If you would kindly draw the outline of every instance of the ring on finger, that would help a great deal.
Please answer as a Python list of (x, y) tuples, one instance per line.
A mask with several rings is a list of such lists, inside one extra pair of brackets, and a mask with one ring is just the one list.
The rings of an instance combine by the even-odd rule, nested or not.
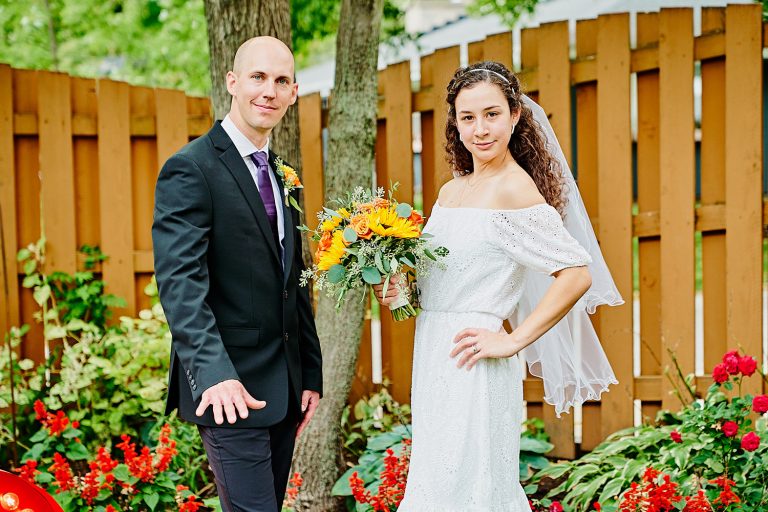
[(479, 348), (478, 348), (477, 344), (473, 344), (472, 349), (475, 354), (479, 352)]

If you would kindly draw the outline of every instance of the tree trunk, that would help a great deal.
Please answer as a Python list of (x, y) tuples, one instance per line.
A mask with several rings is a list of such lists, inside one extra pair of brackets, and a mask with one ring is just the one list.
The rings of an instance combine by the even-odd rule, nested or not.
[[(374, 160), (374, 148), (376, 132), (378, 47), (383, 0), (342, 0), (339, 31), (337, 38), (335, 83), (330, 109), (329, 121), (328, 162), (325, 174), (325, 201), (341, 196), (357, 186), (370, 187)], [(299, 439), (293, 469), (302, 473), (304, 484), (298, 498), (296, 511), (329, 512), (344, 509), (342, 500), (331, 496), (332, 486), (341, 474), (340, 453), (340, 416), (347, 402), (357, 360), (363, 323), (364, 307), (362, 290), (350, 293), (340, 309), (335, 309), (335, 300), (321, 293), (316, 319), (322, 347), (324, 364), (323, 373), (324, 396), (313, 420)]]
[[(205, 0), (205, 12), (208, 30), (211, 82), (212, 86), (211, 97), (215, 119), (223, 119), (230, 109), (231, 97), (226, 87), (226, 73), (231, 70), (235, 54), (240, 45), (251, 37), (268, 35), (279, 39), (291, 48), (290, 0)], [(270, 149), (282, 157), (285, 162), (296, 168), (301, 179), (302, 167), (299, 140), (298, 102), (287, 110), (285, 116), (274, 129), (270, 138)], [(312, 263), (308, 245), (305, 240), (303, 251), (305, 265)], [(303, 210), (303, 195), (300, 201)]]
[[(205, 12), (208, 29), (208, 36), (210, 55), (210, 67), (212, 90), (211, 95), (215, 119), (223, 119), (230, 109), (231, 97), (226, 88), (226, 73), (231, 70), (235, 53), (240, 45), (248, 39), (257, 36), (272, 36), (279, 39), (291, 48), (290, 0), (205, 0)], [(270, 139), (270, 148), (297, 169), (301, 169), (301, 161), (299, 144), (298, 103), (289, 108), (285, 116), (275, 128)]]

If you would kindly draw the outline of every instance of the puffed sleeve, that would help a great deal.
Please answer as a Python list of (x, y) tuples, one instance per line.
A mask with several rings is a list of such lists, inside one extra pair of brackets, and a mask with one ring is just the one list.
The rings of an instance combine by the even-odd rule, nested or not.
[(493, 226), (502, 249), (509, 257), (522, 265), (535, 271), (549, 275), (561, 269), (588, 265), (593, 261), (587, 251), (572, 237), (563, 224), (562, 218), (555, 208), (546, 204), (540, 204), (528, 208), (495, 212), (493, 216)]

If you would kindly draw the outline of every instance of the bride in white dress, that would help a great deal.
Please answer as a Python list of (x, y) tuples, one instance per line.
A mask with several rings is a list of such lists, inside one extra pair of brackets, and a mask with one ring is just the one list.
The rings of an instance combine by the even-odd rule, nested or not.
[[(558, 414), (588, 399), (597, 399), (615, 379), (586, 314), (598, 305), (623, 303), (603, 260), (571, 174), (543, 110), (521, 93), (518, 80), (505, 66), (491, 61), (459, 69), (448, 86), (447, 152), (455, 177), (443, 186), (424, 231), (434, 236), (430, 243), (450, 249), (443, 268), (434, 265), (418, 282), (422, 311), (416, 323), (412, 391), (413, 441), (407, 488), (399, 512), (519, 512), (531, 510), (519, 480), (519, 452), (523, 404), (524, 368), (518, 356), (523, 355), (532, 374), (544, 378), (545, 400), (555, 405)], [(376, 296), (385, 305), (398, 293), (394, 288), (382, 299), (380, 286)], [(508, 334), (501, 324), (508, 318), (514, 330)]]

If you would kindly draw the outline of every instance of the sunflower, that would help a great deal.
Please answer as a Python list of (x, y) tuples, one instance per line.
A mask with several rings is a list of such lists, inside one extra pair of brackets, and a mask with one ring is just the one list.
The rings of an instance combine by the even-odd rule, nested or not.
[(397, 238), (418, 238), (420, 235), (420, 229), (407, 218), (399, 217), (394, 208), (384, 208), (375, 210), (369, 214), (369, 228), (374, 233), (385, 237), (389, 236)]
[(343, 219), (335, 216), (322, 222), (321, 226), (321, 230), (325, 232), (330, 232), (337, 228), (341, 223)]
[(333, 238), (329, 249), (323, 252), (318, 255), (318, 269), (321, 271), (326, 271), (332, 267), (332, 266), (340, 263), (345, 253), (346, 243), (343, 238), (343, 234), (340, 230), (333, 233)]

